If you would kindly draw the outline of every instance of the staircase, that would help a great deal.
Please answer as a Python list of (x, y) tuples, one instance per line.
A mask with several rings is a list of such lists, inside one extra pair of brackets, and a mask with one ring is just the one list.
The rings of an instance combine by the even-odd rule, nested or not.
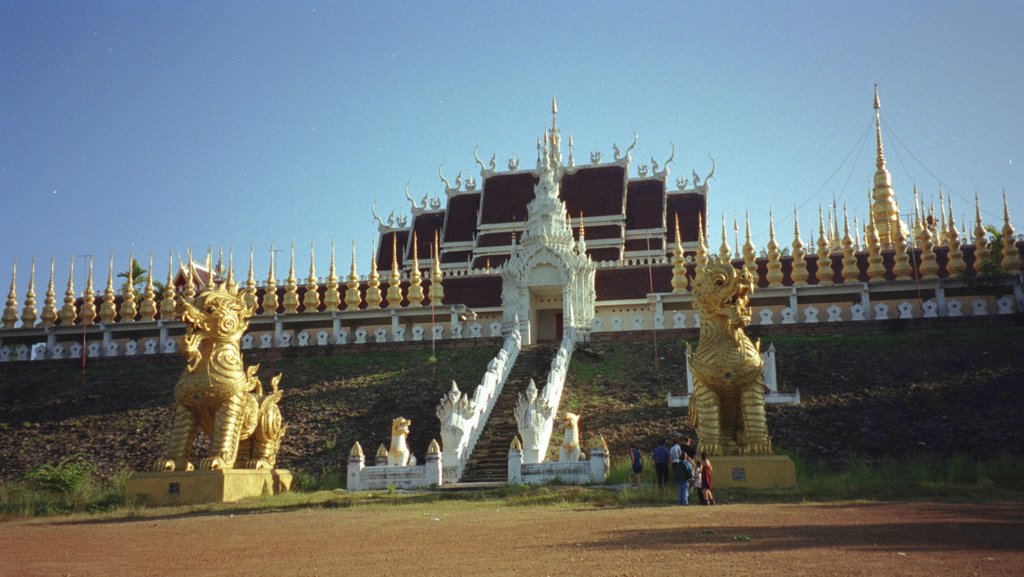
[(551, 362), (557, 352), (557, 345), (534, 345), (522, 349), (507, 379), (468, 462), (459, 483), (499, 482), (504, 484), (508, 478), (508, 453), (511, 442), (518, 432), (514, 414), (514, 409), (520, 392), (525, 391), (532, 377), (539, 390), (543, 388), (549, 371)]

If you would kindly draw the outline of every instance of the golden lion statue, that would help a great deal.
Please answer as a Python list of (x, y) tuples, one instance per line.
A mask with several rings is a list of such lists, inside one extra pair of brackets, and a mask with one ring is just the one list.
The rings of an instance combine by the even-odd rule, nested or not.
[(398, 466), (402, 467), (416, 465), (416, 460), (409, 450), (406, 439), (410, 431), (412, 421), (400, 416), (392, 420), (390, 451), (387, 452), (387, 462), (388, 466)]
[(270, 394), (265, 395), (260, 381), (256, 375), (259, 365), (245, 368), (240, 351), (239, 342), (254, 311), (246, 306), (242, 295), (219, 286), (199, 294), (193, 305), (179, 298), (176, 314), (187, 324), (182, 347), (188, 363), (175, 387), (175, 412), (167, 456), (154, 464), (154, 471), (185, 471), (194, 469), (189, 457), (197, 430), (201, 430), (212, 438), (209, 455), (198, 462), (200, 471), (237, 468), (256, 469), (273, 468), (285, 429), (277, 403), (282, 396), (277, 387), (281, 374), (272, 377)]
[(773, 452), (765, 418), (763, 363), (760, 352), (760, 343), (752, 343), (743, 330), (750, 322), (749, 296), (754, 290), (754, 277), (745, 268), (738, 269), (712, 254), (704, 267), (699, 267), (693, 285), (696, 307), (700, 314), (700, 338), (695, 352), (687, 345), (688, 364), (692, 374), (694, 387), (689, 406), (689, 415), (698, 436), (700, 449), (711, 455), (741, 454), (746, 455), (769, 455)]

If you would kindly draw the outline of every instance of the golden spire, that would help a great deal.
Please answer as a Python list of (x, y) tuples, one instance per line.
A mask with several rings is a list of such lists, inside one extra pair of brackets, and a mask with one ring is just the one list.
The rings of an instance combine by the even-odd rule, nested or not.
[(93, 284), (93, 258), (90, 254), (89, 259), (86, 290), (83, 295), (81, 304), (79, 308), (81, 323), (84, 325), (92, 325), (97, 316), (97, 310), (95, 302), (95, 294)]
[(352, 257), (350, 273), (346, 284), (347, 288), (345, 295), (345, 302), (346, 306), (345, 310), (357, 310), (362, 302), (362, 298), (359, 291), (360, 283), (356, 267), (356, 254), (355, 241), (353, 238), (352, 245)]
[(329, 271), (326, 284), (326, 288), (323, 301), (324, 305), (324, 312), (335, 312), (339, 310), (341, 302), (341, 296), (338, 288), (339, 286), (335, 266), (335, 244), (332, 238), (331, 245), (331, 253)]
[[(933, 228), (926, 223), (921, 232), (919, 272), (919, 279), (931, 279), (936, 278), (939, 269), (934, 250), (934, 243)], [(934, 206), (931, 213), (934, 214)]]
[(775, 236), (773, 214), (773, 208), (770, 206), (769, 217), (769, 240), (767, 244), (767, 271), (766, 278), (769, 287), (783, 284), (783, 278), (782, 267), (780, 257), (781, 256)]
[(722, 243), (719, 250), (719, 256), (723, 263), (727, 263), (731, 262), (732, 258), (731, 248), (728, 243), (727, 238), (727, 229), (726, 220), (723, 211), (722, 216), (722, 229), (721, 233), (722, 237)]
[(392, 256), (391, 269), (386, 296), (389, 308), (400, 308), (403, 297), (401, 287), (401, 274), (398, 267), (397, 254), (397, 235), (392, 233)]
[(868, 266), (867, 273), (869, 282), (875, 282), (884, 280), (885, 274), (885, 269), (879, 240), (874, 223), (874, 216), (871, 210), (871, 196), (869, 190), (869, 201), (868, 222), (866, 236), (866, 240), (868, 255)]
[(161, 320), (167, 322), (173, 320), (176, 308), (176, 293), (173, 274), (174, 264), (173, 250), (169, 252), (169, 264), (166, 282), (159, 307), (159, 315)]
[(696, 262), (698, 267), (701, 268), (705, 267), (708, 261), (708, 248), (705, 240), (703, 220), (702, 214), (698, 211), (698, 244), (696, 254)]
[(793, 214), (794, 218), (794, 239), (792, 243), (792, 264), (791, 277), (794, 286), (805, 286), (809, 277), (805, 259), (806, 253), (800, 235), (797, 210), (796, 206), (794, 206)]
[(245, 288), (243, 292), (243, 298), (246, 306), (250, 311), (255, 312), (258, 305), (257, 296), (257, 289), (254, 274), (254, 246), (250, 242), (250, 248), (249, 263)]
[(913, 190), (914, 206), (913, 238), (915, 245), (920, 245), (921, 241), (921, 234), (924, 223), (921, 212), (918, 193), (916, 186), (914, 183), (912, 190)]
[(58, 314), (61, 321), (61, 326), (73, 326), (77, 317), (77, 313), (75, 307), (76, 298), (73, 284), (74, 268), (74, 256), (72, 255), (70, 264), (70, 268), (66, 292), (63, 301), (63, 305)]
[(371, 248), (371, 269), (368, 278), (365, 299), (368, 309), (372, 309), (381, 308), (383, 299), (381, 293), (379, 276), (376, 259), (376, 239), (373, 238)]
[(876, 166), (877, 170), (881, 171), (886, 169), (880, 125), (880, 101), (878, 93), (877, 84), (874, 84), (874, 103), (876, 131)]
[(117, 315), (117, 311), (115, 305), (116, 296), (115, 296), (113, 280), (113, 255), (111, 252), (109, 262), (107, 284), (103, 296), (103, 301), (100, 307), (99, 314), (100, 322), (107, 325), (113, 324)]
[(135, 303), (135, 292), (133, 284), (134, 280), (133, 271), (136, 264), (134, 260), (134, 251), (132, 250), (130, 254), (128, 276), (127, 280), (123, 288), (121, 305), (119, 309), (120, 318), (120, 322), (125, 323), (130, 323), (134, 322), (137, 311)]
[(843, 226), (842, 251), (843, 256), (841, 273), (844, 283), (849, 282), (858, 282), (860, 273), (857, 259), (855, 255), (854, 243), (850, 235), (849, 220), (846, 204), (844, 202)]
[(444, 293), (443, 286), (443, 278), (440, 264), (439, 247), (439, 233), (435, 229), (435, 236), (433, 248), (433, 254), (431, 274), (431, 283), (428, 294), (431, 304), (443, 304)]
[(28, 287), (21, 316), (22, 324), (23, 328), (30, 328), (34, 327), (38, 317), (37, 313), (35, 297), (35, 259), (33, 258), (31, 267)]
[(2, 327), (5, 329), (13, 329), (18, 321), (17, 296), (16, 285), (16, 266), (17, 262), (15, 259), (12, 268), (12, 273), (10, 287), (8, 296), (2, 316)]
[(196, 296), (196, 288), (195, 283), (196, 279), (196, 275), (193, 257), (191, 247), (188, 248), (187, 255), (188, 263), (186, 271), (186, 280), (184, 290), (182, 296), (187, 303), (192, 304)]
[(950, 196), (949, 200), (949, 216), (947, 237), (948, 251), (948, 260), (946, 265), (947, 277), (958, 277), (966, 268), (966, 264), (963, 257), (959, 232), (957, 230)]
[(419, 307), (423, 305), (424, 296), (421, 285), (421, 275), (418, 263), (418, 246), (417, 234), (413, 230), (412, 253), (412, 267), (409, 276), (409, 284), (406, 295), (409, 307)]
[(743, 259), (745, 268), (757, 279), (756, 251), (751, 239), (749, 213), (749, 211), (745, 211), (745, 242), (742, 249)]
[(939, 223), (937, 244), (943, 246), (947, 244), (947, 240), (948, 235), (946, 213), (942, 190), (939, 188), (939, 204), (940, 218)]
[(140, 304), (139, 310), (140, 320), (144, 322), (149, 322), (154, 321), (157, 313), (157, 308), (155, 300), (155, 294), (152, 275), (153, 273), (153, 255), (150, 251), (147, 273), (147, 278), (145, 287), (143, 291), (143, 298)]
[(829, 243), (826, 237), (822, 208), (819, 203), (819, 234), (817, 243), (816, 277), (818, 281), (818, 285), (829, 285), (833, 284), (834, 273), (832, 268), (832, 264)]
[[(893, 274), (896, 281), (903, 279), (912, 279), (913, 269), (910, 264), (907, 244), (902, 227), (894, 227), (893, 231), (894, 259)], [(922, 229), (922, 235), (924, 235), (924, 229)]]
[(264, 287), (264, 293), (262, 301), (263, 315), (268, 316), (272, 316), (276, 314), (278, 306), (277, 288), (275, 274), (275, 260), (276, 252), (274, 243), (272, 241), (270, 251), (270, 265), (267, 280)]
[(876, 171), (874, 177), (873, 200), (872, 209), (876, 230), (883, 245), (893, 244), (895, 236), (894, 229), (899, 226), (905, 243), (908, 229), (899, 217), (899, 211), (891, 181), (891, 176), (886, 167), (880, 125), (880, 104), (876, 83), (874, 103), (876, 126)]
[(238, 287), (234, 277), (233, 252), (233, 244), (229, 244), (229, 252), (228, 275), (226, 281), (226, 287), (228, 292), (232, 294), (237, 294)]
[(1016, 245), (1016, 238), (1015, 231), (1010, 221), (1005, 189), (1003, 191), (1003, 209), (1004, 213), (1003, 217), (1004, 223), (1001, 231), (1002, 235), (1002, 258), (999, 264), (1003, 270), (1009, 273), (1019, 273), (1022, 267), (1022, 263), (1019, 250)]
[(311, 248), (309, 274), (306, 280), (305, 291), (303, 299), (304, 313), (313, 313), (318, 312), (320, 304), (319, 285), (315, 270), (315, 242), (311, 240)]
[(673, 288), (673, 293), (682, 293), (686, 291), (687, 282), (684, 253), (682, 246), (678, 212), (674, 213), (675, 233), (675, 243), (672, 260), (673, 266), (671, 284)]
[(44, 302), (44, 306), (41, 313), (41, 323), (43, 327), (48, 327), (53, 326), (57, 318), (57, 311), (55, 307), (56, 299), (54, 283), (54, 259), (52, 256), (48, 286)]
[(293, 314), (297, 313), (299, 305), (299, 301), (297, 293), (297, 282), (294, 271), (294, 240), (291, 244), (289, 271), (286, 281), (285, 290), (282, 301), (283, 307), (284, 314)]
[(974, 257), (973, 268), (977, 274), (982, 274), (985, 262), (990, 257), (990, 248), (988, 245), (987, 232), (985, 229), (980, 216), (980, 206), (977, 193), (975, 193), (975, 217), (974, 240)]

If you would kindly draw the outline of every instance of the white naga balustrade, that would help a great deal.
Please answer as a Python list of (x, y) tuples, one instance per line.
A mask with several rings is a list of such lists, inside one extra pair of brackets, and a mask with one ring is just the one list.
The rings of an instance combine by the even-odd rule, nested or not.
[(453, 380), (451, 390), (441, 400), (435, 412), (441, 422), (442, 452), (442, 461), (445, 479), (452, 483), (458, 481), (498, 398), (502, 391), (508, 376), (518, 357), (523, 342), (519, 328), (513, 328), (505, 338), (502, 348), (490, 362), (485, 373), (471, 398), (459, 390), (457, 385)]
[(551, 435), (557, 415), (571, 357), (575, 347), (576, 335), (573, 327), (568, 327), (565, 332), (557, 353), (552, 361), (546, 384), (533, 404), (544, 409), (533, 412), (534, 418), (528, 419), (517, 419), (520, 435), (523, 439), (522, 462), (526, 464), (542, 463), (547, 453)]

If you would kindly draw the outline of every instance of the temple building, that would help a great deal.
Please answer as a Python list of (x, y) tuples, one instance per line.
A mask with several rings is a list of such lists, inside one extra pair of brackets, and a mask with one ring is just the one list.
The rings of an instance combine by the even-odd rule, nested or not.
[(832, 323), (1007, 314), (1024, 311), (1020, 256), (1024, 245), (1013, 228), (1004, 194), (999, 244), (991, 243), (976, 198), (972, 222), (956, 222), (952, 199), (940, 200), (938, 208), (922, 209), (913, 190), (913, 222), (901, 221), (896, 188), (885, 162), (877, 87), (875, 91), (876, 155), (873, 183), (861, 223), (836, 206), (820, 211), (816, 231), (804, 241), (796, 217), (792, 232), (775, 231), (773, 214), (768, 217), (769, 240), (760, 255), (751, 238), (748, 218), (743, 246), (730, 247), (725, 223), (721, 222), (721, 246), (709, 247), (717, 233), (708, 223), (707, 202), (716, 167), (713, 158), (703, 178), (692, 170), (689, 178), (669, 178), (675, 150), (662, 162), (638, 163), (633, 158), (636, 141), (606, 160), (599, 151), (577, 163), (571, 135), (564, 146), (553, 100), (550, 125), (538, 139), (535, 165), (527, 169), (514, 157), (500, 171), (494, 155), (485, 163), (473, 152), (480, 175), (449, 181), (440, 170), (440, 191), (417, 202), (406, 192), (410, 215), (383, 219), (369, 206), (379, 232), (369, 269), (360, 273), (354, 249), (348, 275), (338, 272), (332, 245), (327, 276), (317, 275), (316, 255), (310, 247), (308, 275), (297, 271), (293, 245), (286, 279), (277, 278), (273, 263), (266, 279), (257, 280), (250, 248), (248, 275), (235, 274), (234, 254), (214, 258), (212, 247), (202, 262), (170, 263), (165, 292), (114, 285), (111, 263), (105, 291), (94, 291), (91, 260), (85, 291), (76, 291), (72, 271), (60, 303), (52, 270), (41, 308), (36, 302), (34, 262), (22, 301), (14, 267), (0, 329), (0, 361), (175, 352), (182, 325), (172, 319), (176, 298), (191, 299), (211, 283), (237, 287), (255, 312), (244, 348), (498, 337), (517, 329), (525, 344), (560, 341), (569, 331), (578, 340), (700, 326), (689, 288), (696, 266), (714, 254), (754, 273), (758, 288), (751, 301), (754, 325)]

